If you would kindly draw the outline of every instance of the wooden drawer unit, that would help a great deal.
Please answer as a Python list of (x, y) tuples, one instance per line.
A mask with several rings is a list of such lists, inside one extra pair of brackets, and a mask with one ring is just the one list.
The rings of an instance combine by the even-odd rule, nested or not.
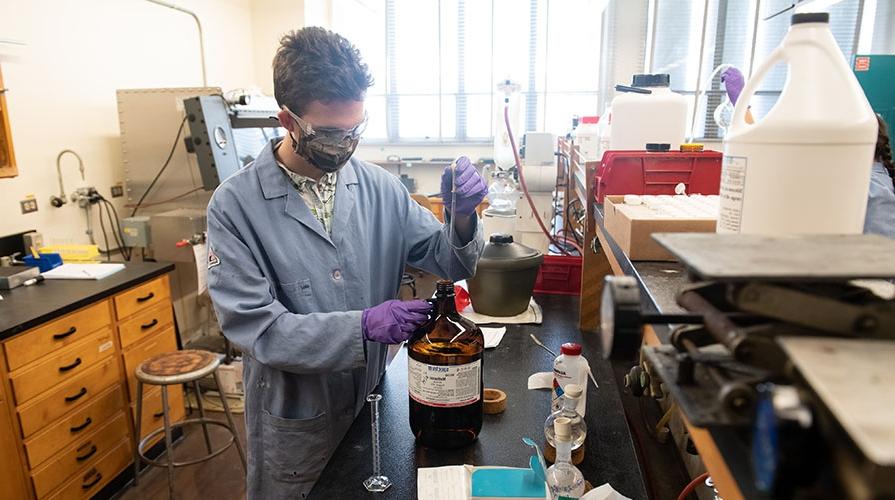
[(128, 432), (126, 415), (122, 410), (117, 415), (100, 428), (95, 429), (93, 433), (78, 440), (62, 452), (54, 455), (52, 459), (38, 469), (32, 471), (32, 481), (36, 496), (40, 498), (44, 497), (55, 488), (76, 474), (85, 472), (96, 465), (100, 458), (108, 452), (113, 450)]
[(169, 278), (165, 275), (121, 293), (114, 297), (114, 303), (118, 320), (122, 320), (134, 314), (163, 303), (170, 305)]
[(21, 404), (43, 393), (49, 389), (84, 372), (104, 359), (114, 354), (114, 347), (111, 330), (107, 329), (95, 333), (28, 366), (10, 374), (16, 404)]
[(120, 341), (122, 349), (128, 349), (131, 345), (144, 339), (152, 337), (162, 331), (173, 325), (173, 311), (170, 302), (166, 302), (136, 315), (133, 318), (120, 323), (118, 329)]
[(137, 367), (145, 360), (160, 353), (176, 351), (177, 349), (176, 336), (173, 327), (169, 327), (168, 330), (157, 333), (154, 337), (146, 339), (125, 351), (123, 356), (128, 384), (129, 396), (129, 401), (135, 401), (136, 395), (136, 379), (135, 372)]
[(43, 395), (17, 408), (22, 429), (23, 436), (27, 437), (44, 428), (73, 409), (83, 407), (92, 400), (94, 396), (99, 394), (119, 380), (120, 375), (117, 357), (113, 356), (70, 380), (65, 382)]
[(133, 452), (129, 438), (125, 438), (111, 451), (97, 459), (96, 463), (85, 471), (77, 474), (70, 480), (46, 497), (53, 500), (79, 500), (89, 498), (93, 496), (126, 467), (132, 463)]
[[(151, 392), (144, 392), (141, 425), (141, 435), (139, 439), (143, 438), (151, 432), (162, 427), (163, 423), (162, 404), (161, 391), (159, 387), (154, 387)], [(182, 386), (178, 385), (170, 385), (168, 389), (169, 417), (171, 423), (181, 420), (185, 415), (185, 409), (184, 392)], [(132, 417), (136, 422), (136, 403), (133, 403), (129, 406), (132, 413)], [(159, 438), (164, 438), (162, 433)]]
[(3, 345), (7, 360), (9, 370), (13, 371), (54, 351), (83, 339), (91, 333), (111, 324), (111, 317), (108, 299), (97, 303), (19, 335), (7, 341)]
[(83, 436), (88, 434), (105, 424), (116, 413), (125, 407), (121, 385), (117, 384), (96, 396), (84, 407), (57, 421), (24, 441), (25, 452), (31, 468), (34, 468), (50, 458), (55, 453)]

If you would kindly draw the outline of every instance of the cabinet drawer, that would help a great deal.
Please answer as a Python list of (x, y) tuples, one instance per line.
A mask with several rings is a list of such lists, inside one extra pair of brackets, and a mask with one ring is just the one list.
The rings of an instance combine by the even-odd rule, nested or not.
[(93, 367), (69, 381), (64, 382), (46, 394), (18, 407), (18, 412), (22, 428), (23, 437), (27, 437), (50, 424), (75, 408), (80, 408), (91, 402), (94, 396), (116, 383), (119, 379), (120, 374), (117, 359), (113, 356), (97, 366)]
[(7, 341), (3, 344), (10, 372), (49, 353), (78, 341), (100, 328), (110, 325), (111, 319), (108, 300), (105, 300), (80, 310), (19, 335)]
[[(177, 347), (175, 333), (173, 328), (169, 327), (168, 329), (159, 333), (152, 338), (148, 338), (128, 349), (123, 355), (129, 391), (129, 401), (135, 401), (136, 395), (136, 379), (135, 372), (138, 366), (145, 360), (160, 353), (176, 351)], [(149, 386), (145, 386), (144, 393), (149, 389)]]
[(117, 384), (100, 394), (96, 396), (86, 405), (25, 440), (24, 445), (27, 457), (31, 468), (35, 468), (51, 457), (54, 453), (106, 423), (114, 414), (124, 408), (123, 392), (121, 386)]
[[(147, 394), (144, 393), (141, 424), (141, 434), (139, 439), (142, 439), (152, 431), (163, 427), (162, 401), (160, 388), (157, 387)], [(184, 395), (182, 386), (178, 385), (170, 385), (168, 389), (169, 415), (170, 422), (176, 422), (181, 420), (185, 416)], [(136, 404), (132, 403), (130, 407), (132, 413), (132, 417), (136, 422)], [(162, 434), (159, 438), (163, 438)]]
[(126, 349), (131, 345), (145, 338), (149, 338), (173, 324), (173, 312), (170, 302), (164, 302), (156, 307), (136, 315), (133, 318), (119, 324), (119, 336), (122, 349)]
[(100, 457), (94, 465), (83, 472), (78, 473), (70, 480), (46, 498), (54, 500), (79, 500), (92, 497), (125, 468), (132, 463), (133, 451), (130, 445), (130, 441), (127, 437), (119, 443), (113, 450)]
[(10, 375), (16, 404), (21, 404), (41, 394), (51, 388), (82, 373), (106, 358), (114, 354), (114, 348), (111, 330), (107, 328), (56, 352), (49, 356)]
[(120, 320), (164, 302), (169, 302), (170, 293), (168, 283), (168, 276), (166, 275), (119, 294), (114, 297), (114, 301), (117, 317)]
[(128, 430), (125, 412), (119, 412), (117, 416), (90, 435), (78, 440), (62, 452), (54, 456), (47, 464), (32, 472), (32, 480), (36, 495), (39, 499), (45, 496), (58, 486), (76, 474), (85, 472), (96, 465), (100, 458), (108, 452), (113, 450), (121, 440), (122, 436), (127, 436)]

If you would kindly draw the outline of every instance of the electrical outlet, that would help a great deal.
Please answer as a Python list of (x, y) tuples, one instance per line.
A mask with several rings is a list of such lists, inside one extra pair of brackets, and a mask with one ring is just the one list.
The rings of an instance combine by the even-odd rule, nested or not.
[(112, 198), (122, 197), (124, 193), (124, 190), (122, 185), (118, 184), (119, 185), (113, 185), (111, 188), (111, 194)]
[(28, 198), (20, 201), (21, 209), (22, 214), (26, 214), (36, 212), (38, 209), (37, 200), (33, 198)]

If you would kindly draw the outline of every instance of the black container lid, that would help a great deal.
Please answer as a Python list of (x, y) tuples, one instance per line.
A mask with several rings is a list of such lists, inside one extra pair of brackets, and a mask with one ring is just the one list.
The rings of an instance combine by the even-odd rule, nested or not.
[(670, 74), (635, 74), (633, 77), (632, 86), (637, 87), (670, 87)]
[(510, 270), (525, 269), (540, 265), (543, 260), (543, 254), (539, 251), (514, 242), (512, 235), (496, 233), (489, 238), (489, 243), (485, 245), (480, 259), (478, 263), (479, 269), (491, 269)]
[(671, 145), (667, 143), (647, 143), (645, 146), (646, 151), (651, 152), (665, 152), (670, 151)]
[(793, 15), (791, 19), (791, 25), (809, 23), (829, 23), (829, 13), (799, 13)]

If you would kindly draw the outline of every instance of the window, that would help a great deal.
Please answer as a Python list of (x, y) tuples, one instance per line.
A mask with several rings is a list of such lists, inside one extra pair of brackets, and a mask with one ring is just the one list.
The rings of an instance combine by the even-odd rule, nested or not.
[(410, 143), (489, 142), (494, 135), (497, 112), (502, 109), (501, 95), (496, 93), (497, 82), (509, 79), (521, 85), (524, 130), (513, 130), (519, 135), (526, 130), (545, 130), (560, 135), (570, 128), (572, 115), (596, 114), (600, 45), (600, 17), (607, 0), (333, 0), (332, 28), (356, 44), (376, 80), (367, 97), (369, 121), (365, 140), (373, 142)]
[[(766, 21), (765, 18), (792, 5), (793, 0), (651, 0), (651, 21), (652, 41), (646, 65), (648, 72), (670, 74), (672, 89), (688, 97), (690, 104), (688, 124), (695, 118), (693, 130), (694, 138), (721, 138), (721, 132), (715, 123), (713, 113), (725, 95), (719, 76), (708, 80), (715, 68), (721, 64), (732, 64), (741, 69), (746, 76), (759, 66), (780, 43), (790, 27), (791, 10)], [(864, 0), (843, 0), (829, 7), (831, 30), (846, 58), (851, 58), (856, 50)], [(786, 66), (780, 64), (768, 74), (751, 102), (753, 113), (761, 117), (773, 106), (781, 92), (786, 79)], [(698, 88), (700, 94), (694, 116), (695, 96)]]

